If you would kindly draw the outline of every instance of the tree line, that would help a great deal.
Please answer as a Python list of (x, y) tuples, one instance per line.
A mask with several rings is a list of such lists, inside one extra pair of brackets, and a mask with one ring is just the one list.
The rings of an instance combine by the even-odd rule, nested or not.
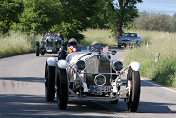
[(140, 13), (139, 14), (140, 17), (139, 17), (134, 20), (135, 27), (138, 29), (147, 30), (162, 31), (172, 32), (176, 32), (176, 13), (172, 16), (166, 15), (168, 14), (160, 13), (148, 13), (145, 11)]
[(135, 18), (138, 16), (137, 11), (136, 4), (142, 2), (142, 0), (118, 0), (115, 4), (115, 0), (0, 0), (0, 32), (4, 34), (8, 33), (11, 30), (33, 33), (41, 33), (39, 34), (45, 33), (49, 30), (53, 32), (62, 32), (62, 35), (68, 39), (75, 36), (78, 40), (83, 38), (83, 36), (80, 32), (89, 28), (110, 28), (114, 35), (121, 35), (123, 32), (123, 27), (124, 27)]

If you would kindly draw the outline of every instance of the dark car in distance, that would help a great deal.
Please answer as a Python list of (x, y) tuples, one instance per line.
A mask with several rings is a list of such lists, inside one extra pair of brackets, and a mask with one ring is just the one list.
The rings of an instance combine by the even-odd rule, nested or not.
[(118, 47), (120, 47), (125, 46), (123, 47), (130, 46), (140, 46), (142, 44), (143, 40), (143, 39), (139, 34), (135, 33), (124, 33), (123, 35), (119, 37), (118, 42)]

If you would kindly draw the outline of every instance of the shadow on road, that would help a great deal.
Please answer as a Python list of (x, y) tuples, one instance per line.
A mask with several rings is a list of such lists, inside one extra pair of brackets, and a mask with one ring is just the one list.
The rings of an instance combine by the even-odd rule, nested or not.
[(44, 78), (30, 77), (1, 77), (0, 80), (6, 80), (15, 81), (28, 82), (42, 83), (44, 83)]
[(16, 95), (9, 94), (5, 95), (1, 95), (0, 98), (0, 105), (1, 103), (0, 112), (0, 117), (4, 118), (9, 117), (17, 118), (22, 117), (31, 117), (29, 118), (38, 117), (45, 118), (52, 117), (63, 118), (61, 117), (68, 118), (68, 117), (75, 118), (81, 118), (83, 117), (86, 118), (86, 117), (93, 118), (97, 117), (96, 118), (100, 117), (109, 118), (112, 113), (100, 107), (93, 105), (95, 104), (91, 102), (81, 101), (71, 101), (68, 105), (68, 109), (66, 110), (59, 110), (57, 107), (57, 103), (55, 102), (48, 103), (46, 102), (44, 97), (39, 96), (25, 95), (26, 94)]
[(163, 114), (172, 113), (176, 113), (176, 111), (172, 111), (169, 107), (168, 109), (168, 106), (173, 106), (171, 105), (175, 106), (176, 104), (162, 103), (158, 103), (154, 102), (156, 103), (152, 102), (140, 102), (138, 110), (139, 113), (159, 113)]
[[(68, 117), (75, 118), (83, 118), (81, 117), (88, 118), (97, 118), (99, 117), (104, 118), (108, 118), (112, 117), (113, 112), (125, 112), (128, 110), (123, 111), (119, 110), (121, 106), (126, 104), (120, 102), (119, 104), (115, 105), (110, 104), (107, 102), (101, 102), (97, 103), (92, 101), (78, 100), (73, 100), (69, 101), (69, 102), (67, 110), (59, 110), (57, 107), (57, 103), (55, 102), (48, 103), (46, 102), (44, 97), (38, 96), (21, 94), (19, 95), (8, 94), (6, 95), (1, 95), (0, 98), (0, 105), (1, 103), (0, 112), (0, 117), (11, 117), (15, 118), (24, 117), (33, 117), (38, 118), (42, 117), (43, 118), (51, 117), (68, 118)], [(137, 112), (140, 113), (161, 113), (165, 114), (170, 113), (176, 113), (176, 111), (172, 111), (166, 106), (171, 105), (176, 105), (176, 104), (160, 103), (144, 102), (140, 102), (140, 104)], [(104, 105), (109, 109), (107, 109), (101, 106)], [(108, 110), (111, 109), (113, 110)]]

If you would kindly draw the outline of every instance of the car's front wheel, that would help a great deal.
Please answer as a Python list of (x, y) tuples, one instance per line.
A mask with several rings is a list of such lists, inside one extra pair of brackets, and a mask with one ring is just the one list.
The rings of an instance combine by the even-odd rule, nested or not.
[(140, 96), (140, 86), (141, 88), (140, 81), (140, 76), (139, 71), (136, 71), (132, 70), (131, 66), (128, 71), (128, 73), (127, 78), (128, 82), (127, 86), (129, 87), (129, 98), (127, 102), (128, 110), (131, 112), (136, 112), (136, 111), (138, 107)]
[(35, 48), (36, 56), (39, 56), (39, 45), (36, 45)]
[(46, 78), (45, 85), (45, 93), (46, 101), (49, 102), (53, 102), (55, 97), (55, 67), (49, 66), (46, 64), (45, 70), (46, 68), (45, 73), (45, 80)]
[(66, 71), (66, 69), (62, 69), (58, 68), (57, 71), (57, 83), (56, 81), (57, 85), (57, 93), (56, 91), (57, 95), (57, 102), (59, 109), (64, 110), (66, 109), (68, 100), (68, 96), (69, 92), (68, 83)]
[(44, 51), (41, 51), (41, 55), (43, 56), (45, 54)]

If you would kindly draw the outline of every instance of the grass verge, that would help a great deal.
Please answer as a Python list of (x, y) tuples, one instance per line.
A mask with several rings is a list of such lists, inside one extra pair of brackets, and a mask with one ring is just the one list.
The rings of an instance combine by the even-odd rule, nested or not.
[(35, 36), (31, 34), (32, 35), (28, 35), (24, 33), (16, 32), (9, 32), (11, 33), (7, 36), (5, 36), (1, 35), (0, 38), (0, 58), (4, 57), (11, 56), (19, 54), (23, 54), (33, 52), (34, 50), (34, 44), (35, 40), (38, 40), (42, 37), (39, 35)]
[[(144, 43), (145, 41), (149, 41), (149, 45), (148, 49), (144, 44), (142, 47), (131, 49), (127, 49), (125, 53), (125, 61), (124, 61), (126, 65), (133, 61), (137, 61), (141, 63), (142, 67), (141, 75), (145, 77), (149, 78), (153, 80), (161, 83), (168, 86), (176, 87), (176, 45), (175, 47), (176, 41), (176, 33), (161, 32), (151, 31), (127, 31), (130, 32), (136, 32), (140, 34), (144, 39)], [(159, 61), (157, 62), (155, 62), (155, 57), (158, 52), (159, 54)]]
[(97, 29), (88, 29), (88, 30), (81, 33), (86, 36), (85, 37), (83, 40), (81, 40), (80, 44), (83, 45), (89, 45), (93, 42), (92, 41), (96, 40), (100, 42), (102, 44), (108, 45), (111, 46), (117, 45), (117, 41), (112, 36), (110, 32), (110, 30), (102, 29), (103, 30)]

